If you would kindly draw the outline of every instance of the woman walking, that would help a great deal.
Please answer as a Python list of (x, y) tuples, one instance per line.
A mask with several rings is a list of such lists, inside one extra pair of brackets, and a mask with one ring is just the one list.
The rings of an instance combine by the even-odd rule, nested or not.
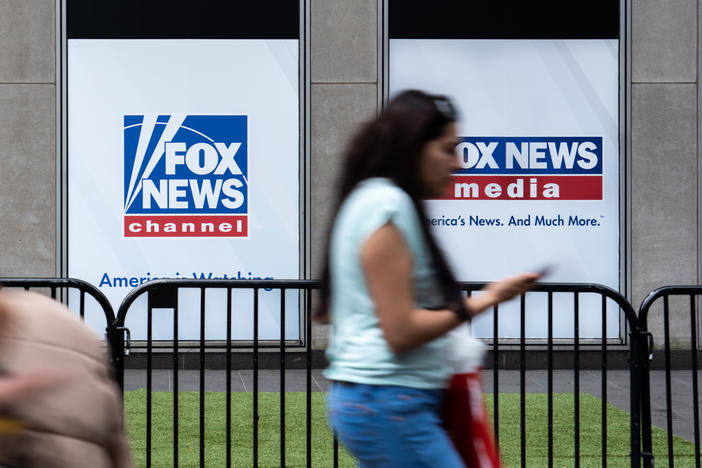
[(439, 422), (443, 391), (449, 375), (444, 349), (446, 332), (498, 303), (525, 292), (540, 275), (533, 273), (524, 273), (490, 285), (472, 298), (464, 298), (442, 253), (429, 230), (422, 200), (442, 196), (459, 164), (455, 150), (457, 142), (455, 109), (448, 98), (416, 91), (405, 91), (392, 100), (381, 115), (364, 126), (350, 144), (344, 164), (335, 219), (328, 243), (318, 319), (331, 322), (330, 344), (326, 354), (330, 362), (324, 376), (333, 382), (328, 401), (331, 422), (340, 440), (359, 461), (361, 467), (403, 467), (459, 468), (464, 466)]

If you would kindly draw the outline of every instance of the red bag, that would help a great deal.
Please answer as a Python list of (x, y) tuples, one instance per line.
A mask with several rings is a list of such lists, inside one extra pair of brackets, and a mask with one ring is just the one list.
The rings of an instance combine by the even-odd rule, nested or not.
[(454, 374), (451, 379), (445, 396), (444, 411), (444, 425), (455, 447), (468, 468), (503, 468), (494, 440), (494, 434), (489, 420), (482, 389), (482, 373), (481, 368), (474, 372)]

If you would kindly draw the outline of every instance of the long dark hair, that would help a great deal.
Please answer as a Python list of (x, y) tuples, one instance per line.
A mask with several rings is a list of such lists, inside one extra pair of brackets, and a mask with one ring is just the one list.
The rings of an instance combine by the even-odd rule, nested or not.
[[(425, 192), (419, 177), (419, 162), (424, 148), (427, 143), (443, 134), (448, 124), (456, 121), (455, 109), (447, 97), (439, 95), (432, 95), (416, 90), (409, 90), (401, 93), (391, 100), (379, 116), (362, 126), (350, 143), (345, 155), (333, 220), (344, 200), (361, 181), (374, 177), (388, 178), (409, 195), (421, 221), (421, 230), (447, 304), (462, 305), (460, 290), (444, 256), (429, 229), (425, 210), (421, 200)], [(320, 295), (321, 301), (315, 311), (315, 318), (327, 323), (331, 292), (330, 247), (331, 228), (327, 233)]]

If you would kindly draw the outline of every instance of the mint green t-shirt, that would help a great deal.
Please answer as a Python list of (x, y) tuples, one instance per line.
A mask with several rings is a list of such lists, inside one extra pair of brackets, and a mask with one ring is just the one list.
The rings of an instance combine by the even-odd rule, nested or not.
[(330, 363), (324, 374), (327, 379), (367, 384), (404, 386), (418, 388), (444, 388), (449, 373), (445, 357), (445, 338), (439, 338), (412, 350), (397, 354), (390, 349), (382, 333), (360, 262), (360, 249), (364, 242), (383, 225), (390, 222), (399, 230), (412, 257), (412, 280), (415, 308), (433, 308), (443, 305), (442, 296), (438, 290), (429, 252), (422, 235), (419, 217), (409, 196), (391, 181), (383, 178), (373, 178), (361, 182), (342, 204), (333, 228), (330, 247), (331, 291), (331, 323), (330, 342), (326, 354)]

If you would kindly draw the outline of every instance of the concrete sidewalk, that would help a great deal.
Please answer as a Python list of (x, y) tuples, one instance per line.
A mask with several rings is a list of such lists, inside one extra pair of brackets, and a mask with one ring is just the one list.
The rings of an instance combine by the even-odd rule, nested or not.
[[(692, 371), (672, 371), (671, 376), (671, 389), (673, 433), (690, 441), (694, 441)], [(620, 409), (629, 412), (629, 371), (608, 371), (606, 375), (607, 402)], [(666, 408), (665, 375), (664, 371), (651, 371), (651, 400), (653, 425), (666, 429)], [(588, 370), (579, 372), (579, 382), (580, 392), (602, 398), (602, 372)], [(546, 370), (528, 370), (525, 374), (525, 392), (530, 393), (547, 393), (548, 375)], [(231, 388), (233, 392), (251, 392), (254, 388), (254, 370), (231, 370)], [(263, 369), (258, 371), (258, 390), (262, 392), (279, 392), (281, 387), (281, 376), (278, 370)], [(520, 371), (504, 370), (498, 373), (498, 388), (500, 393), (520, 393)], [(553, 372), (553, 393), (574, 393), (575, 372), (571, 371), (558, 370)], [(178, 391), (200, 391), (200, 370), (178, 370)], [(303, 392), (307, 390), (306, 370), (286, 370), (284, 387), (286, 391)], [(154, 369), (152, 373), (152, 391), (173, 391), (174, 375), (172, 370)], [(205, 370), (205, 391), (226, 391), (226, 370)], [(127, 369), (125, 373), (125, 391), (146, 388), (146, 370)], [(330, 383), (323, 377), (321, 369), (312, 369), (309, 388), (314, 392), (326, 391)], [(485, 393), (493, 393), (493, 371), (484, 371)], [(698, 373), (698, 384), (702, 390), (702, 373)]]

